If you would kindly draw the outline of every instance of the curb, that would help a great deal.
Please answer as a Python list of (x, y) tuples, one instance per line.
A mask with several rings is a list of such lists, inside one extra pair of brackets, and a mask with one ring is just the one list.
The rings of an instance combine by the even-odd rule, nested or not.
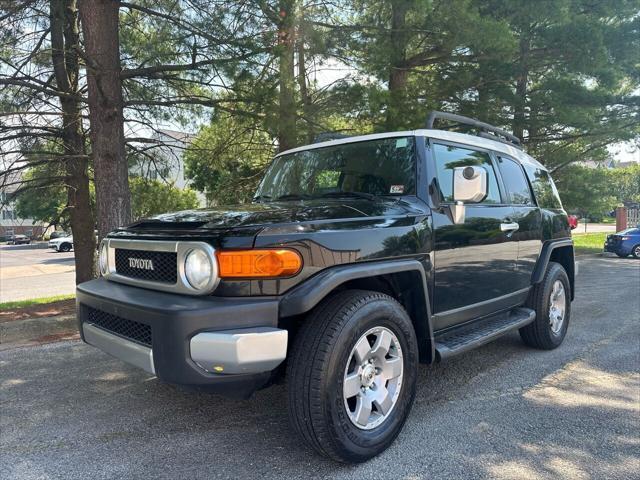
[(72, 338), (78, 335), (77, 321), (75, 315), (62, 315), (50, 317), (33, 318), (0, 323), (0, 351), (25, 345), (32, 344), (47, 343), (63, 339)]
[(20, 245), (4, 245), (0, 247), (0, 249), (5, 250), (27, 250), (40, 249), (44, 249), (48, 248), (48, 242), (41, 243), (36, 243)]

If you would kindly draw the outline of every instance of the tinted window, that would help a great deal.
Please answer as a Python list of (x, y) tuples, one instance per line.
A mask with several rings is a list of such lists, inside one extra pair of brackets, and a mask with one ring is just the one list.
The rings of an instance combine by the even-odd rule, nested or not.
[(343, 192), (351, 192), (378, 195), (406, 195), (415, 193), (416, 158), (415, 149), (415, 139), (411, 137), (395, 137), (306, 150), (283, 155), (276, 158), (267, 170), (256, 195), (268, 200), (275, 200), (281, 197), (300, 196), (307, 197), (338, 196)]
[(435, 144), (434, 149), (436, 168), (436, 173), (441, 195), (441, 199), (445, 202), (453, 202), (453, 171), (455, 167), (474, 166), (478, 166), (483, 168), (487, 171), (488, 185), (488, 194), (482, 203), (501, 203), (501, 199), (496, 176), (490, 157), (487, 153), (445, 145)]
[(501, 174), (507, 190), (509, 198), (509, 203), (519, 205), (530, 205), (533, 203), (529, 186), (521, 167), (518, 163), (510, 159), (499, 157), (499, 162)]
[(562, 206), (556, 187), (547, 171), (536, 167), (532, 165), (524, 165), (526, 171), (533, 188), (534, 194), (539, 207), (551, 209), (560, 209)]

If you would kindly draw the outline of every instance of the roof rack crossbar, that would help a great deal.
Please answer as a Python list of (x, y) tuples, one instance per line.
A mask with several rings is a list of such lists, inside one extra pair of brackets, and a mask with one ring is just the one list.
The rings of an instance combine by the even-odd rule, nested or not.
[(432, 129), (437, 118), (438, 119), (447, 120), (462, 124), (469, 125), (480, 130), (479, 136), (502, 142), (522, 149), (520, 138), (502, 129), (469, 117), (455, 114), (437, 111), (431, 111), (427, 117), (426, 126), (427, 129)]

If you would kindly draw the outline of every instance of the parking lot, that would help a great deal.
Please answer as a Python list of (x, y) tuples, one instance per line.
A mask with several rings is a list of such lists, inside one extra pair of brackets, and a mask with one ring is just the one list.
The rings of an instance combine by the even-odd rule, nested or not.
[(26, 246), (0, 246), (0, 302), (5, 302), (60, 295), (71, 294), (75, 292), (75, 268), (73, 252), (58, 253), (50, 249), (33, 249)]
[(591, 257), (581, 261), (569, 332), (563, 346), (553, 351), (536, 351), (523, 346), (516, 332), (447, 363), (420, 368), (417, 401), (402, 433), (390, 449), (368, 463), (349, 467), (321, 459), (301, 444), (288, 425), (285, 386), (279, 385), (257, 393), (250, 400), (236, 401), (212, 395), (181, 391), (77, 341), (8, 350), (0, 353), (1, 406), (0, 429), (0, 478), (23, 479), (175, 478), (398, 479), (457, 478), (534, 479), (624, 479), (637, 478), (640, 470), (640, 261), (629, 259)]

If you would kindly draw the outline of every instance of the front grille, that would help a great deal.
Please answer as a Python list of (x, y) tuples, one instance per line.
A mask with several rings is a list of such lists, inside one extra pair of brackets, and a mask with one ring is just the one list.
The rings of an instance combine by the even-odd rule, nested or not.
[(86, 307), (88, 312), (85, 322), (90, 323), (109, 332), (120, 336), (140, 344), (151, 348), (152, 344), (152, 337), (151, 326), (133, 321), (95, 309), (90, 307)]
[[(175, 284), (177, 280), (177, 252), (164, 252), (135, 250), (115, 248), (115, 261), (116, 273), (123, 276), (153, 282), (157, 282), (171, 284)], [(144, 260), (148, 260), (151, 262), (140, 262), (152, 268), (136, 268), (130, 264), (130, 258)]]

